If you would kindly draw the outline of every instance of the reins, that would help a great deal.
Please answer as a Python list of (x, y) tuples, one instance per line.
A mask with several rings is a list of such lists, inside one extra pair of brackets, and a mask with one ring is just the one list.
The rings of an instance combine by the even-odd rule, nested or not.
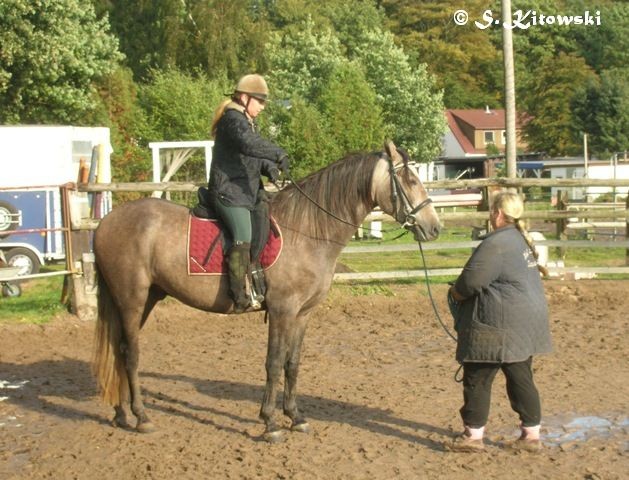
[[(406, 229), (416, 226), (414, 215), (423, 208), (432, 203), (432, 198), (427, 198), (415, 207), (412, 207), (407, 195), (401, 187), (399, 180), (396, 173), (397, 168), (393, 165), (393, 161), (386, 153), (382, 153), (380, 157), (388, 161), (391, 186), (391, 200), (394, 208), (396, 219), (402, 226), (386, 230), (382, 230), (383, 233), (399, 230), (401, 227)], [(299, 192), (320, 210), (340, 222), (358, 229), (362, 228), (362, 225), (358, 225), (341, 218), (321, 205), (304, 191), (293, 178), (289, 171), (285, 171), (284, 175)], [(398, 198), (402, 198), (404, 214), (404, 220), (403, 222), (398, 218)], [(393, 238), (385, 241), (392, 241), (397, 239), (406, 234), (408, 230)], [(285, 187), (280, 188), (276, 183), (276, 187), (281, 190)], [(405, 164), (398, 168), (405, 168)]]
[[(428, 271), (423, 250), (422, 242), (418, 241), (419, 249), (423, 267), (425, 277), (425, 281), (428, 293), (434, 313), (440, 325), (445, 332), (453, 341), (458, 342), (457, 337), (451, 332), (447, 326), (443, 321), (440, 315), (430, 287), (430, 283), (428, 275)], [(463, 381), (463, 378), (458, 376), (464, 366), (461, 364), (456, 371), (453, 378), (455, 382), (460, 383)]]
[(426, 286), (427, 286), (428, 295), (436, 317), (439, 323), (445, 332), (450, 338), (456, 342), (457, 340), (456, 336), (453, 334), (451, 332), (443, 321), (440, 315), (438, 310), (430, 287), (430, 283), (424, 254), (422, 244), (421, 242), (418, 242), (420, 254), (422, 260)]
[(321, 205), (315, 200), (306, 193), (297, 183), (289, 172), (284, 172), (284, 174), (288, 180), (290, 180), (292, 186), (296, 188), (303, 196), (317, 207), (317, 208), (333, 218), (343, 223), (356, 228), (362, 228), (362, 225), (357, 225), (351, 222), (345, 220), (341, 218)]

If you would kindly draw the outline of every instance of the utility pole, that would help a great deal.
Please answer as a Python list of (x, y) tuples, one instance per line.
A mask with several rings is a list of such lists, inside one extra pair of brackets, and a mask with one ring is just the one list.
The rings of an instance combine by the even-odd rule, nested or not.
[(507, 178), (516, 178), (516, 117), (515, 87), (512, 26), (511, 0), (502, 0), (502, 26), (504, 75), (505, 85), (505, 103), (506, 143), (505, 160), (506, 162)]

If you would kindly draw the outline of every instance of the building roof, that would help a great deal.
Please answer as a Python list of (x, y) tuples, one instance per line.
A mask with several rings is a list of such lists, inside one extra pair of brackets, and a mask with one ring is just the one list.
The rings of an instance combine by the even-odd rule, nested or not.
[[(470, 127), (474, 130), (505, 130), (506, 126), (505, 115), (505, 109), (489, 109), (488, 107), (484, 109), (448, 109), (445, 113), (447, 123), (452, 134), (466, 155), (482, 155), (486, 154), (486, 149), (476, 149), (472, 140), (463, 133), (462, 127), (466, 125)], [(520, 128), (529, 118), (525, 114), (516, 116), (516, 128)]]
[(477, 154), (484, 153), (477, 150), (467, 136), (462, 131), (451, 110), (446, 110), (446, 120), (450, 129), (456, 140), (466, 154)]
[[(468, 124), (478, 130), (504, 130), (506, 125), (504, 109), (490, 109), (487, 107), (484, 109), (451, 109), (447, 110), (457, 122), (462, 121)], [(519, 128), (528, 120), (526, 114), (516, 115), (516, 127)]]
[(448, 110), (457, 122), (462, 121), (468, 124), (478, 130), (490, 130), (505, 129), (505, 113), (504, 109), (493, 110), (488, 108), (486, 109), (454, 109)]

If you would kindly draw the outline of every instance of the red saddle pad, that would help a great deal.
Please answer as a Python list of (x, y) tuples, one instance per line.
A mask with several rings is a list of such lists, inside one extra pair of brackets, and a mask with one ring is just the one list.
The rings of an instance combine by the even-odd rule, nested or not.
[[(210, 255), (210, 250), (220, 231), (220, 225), (215, 219), (202, 219), (190, 214), (189, 219), (187, 248), (188, 266), (188, 275), (218, 275), (227, 274), (227, 260), (224, 254), (222, 242), (217, 240)], [(274, 227), (270, 231), (267, 243), (260, 256), (260, 263), (264, 269), (268, 269), (275, 263), (281, 252), (283, 241), (280, 230), (275, 221), (271, 219)]]

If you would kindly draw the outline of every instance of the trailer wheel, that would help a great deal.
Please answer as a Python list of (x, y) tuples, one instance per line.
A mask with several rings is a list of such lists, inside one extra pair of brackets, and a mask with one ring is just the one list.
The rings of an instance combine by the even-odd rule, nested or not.
[(11, 266), (20, 267), (19, 275), (26, 275), (35, 274), (39, 272), (41, 265), (37, 256), (29, 249), (21, 247), (17, 247), (9, 250), (5, 255), (7, 263)]
[(18, 297), (21, 295), (22, 291), (21, 286), (15, 283), (7, 282), (2, 284), (2, 295), (5, 297)]
[(8, 202), (4, 201), (0, 201), (0, 238), (4, 238), (10, 234), (5, 233), (16, 229), (17, 223), (12, 222), (14, 215), (18, 215), (18, 209)]

